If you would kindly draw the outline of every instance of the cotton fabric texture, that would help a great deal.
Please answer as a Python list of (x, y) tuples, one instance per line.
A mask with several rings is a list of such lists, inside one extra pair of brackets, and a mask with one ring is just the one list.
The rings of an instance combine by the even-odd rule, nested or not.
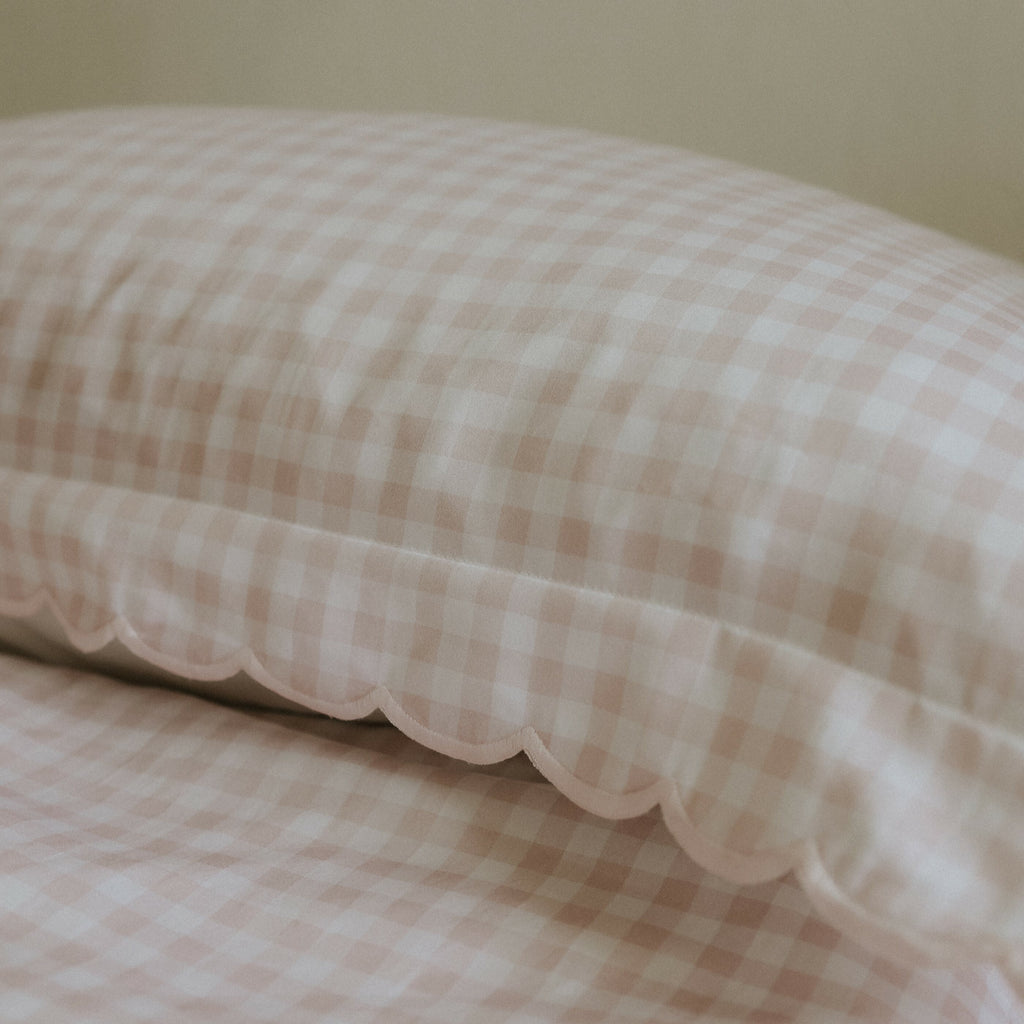
[(11, 121), (0, 127), (0, 609), (10, 624), (45, 611), (83, 652), (115, 640), (167, 673), (210, 682), (242, 672), (282, 697), (343, 719), (380, 709), (413, 740), (452, 757), (488, 764), (522, 751), (573, 802), (610, 819), (641, 815), (657, 804), (670, 832), (696, 861), (732, 883), (762, 883), (793, 870), (816, 907), (840, 930), (884, 954), (938, 963), (992, 961), (1021, 984), (1024, 948), (1024, 270), (832, 194), (705, 157), (572, 131), (422, 117), (207, 110), (98, 111)]
[(620, 823), (595, 818), (571, 804), (519, 759), (480, 769), (449, 761), (391, 730), (281, 712), (245, 712), (180, 693), (129, 686), (107, 677), (0, 655), (0, 807), (6, 819), (0, 838), (0, 1018), (7, 1024), (142, 1024), (200, 1020), (229, 1024), (331, 1024), (340, 1020), (372, 1024), (669, 1024), (697, 1020), (728, 1024), (878, 1024), (1019, 1024), (1024, 1008), (995, 967), (965, 964), (949, 970), (892, 964), (820, 921), (792, 877), (756, 886), (733, 886), (698, 868), (669, 836), (656, 811)]

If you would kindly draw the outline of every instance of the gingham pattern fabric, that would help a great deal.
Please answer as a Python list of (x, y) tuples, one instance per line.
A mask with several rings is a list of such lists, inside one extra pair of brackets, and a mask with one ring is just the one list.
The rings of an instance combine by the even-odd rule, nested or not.
[(520, 761), (487, 775), (429, 754), (392, 729), (222, 708), (191, 696), (134, 687), (82, 672), (0, 657), (0, 1018), (7, 1024), (339, 1022), (350, 1024), (674, 1024), (1018, 1024), (1024, 1009), (994, 968), (908, 969), (872, 956), (817, 918), (792, 879), (739, 889), (701, 871), (682, 853), (656, 814), (613, 824), (577, 809)]
[(166, 670), (208, 680), (243, 671), (285, 697), (343, 718), (381, 708), (406, 734), (447, 755), (488, 763), (522, 750), (578, 805), (614, 819), (660, 807), (671, 832), (700, 863), (734, 882), (759, 883), (794, 869), (822, 914), (861, 942), (892, 955), (994, 962), (1021, 978), (1024, 948), (1024, 271), (892, 218), (802, 186), (709, 159), (571, 132), (412, 117), (161, 110), (89, 113), (9, 122), (0, 132), (0, 611), (13, 618), (50, 610), (82, 649), (114, 638)]

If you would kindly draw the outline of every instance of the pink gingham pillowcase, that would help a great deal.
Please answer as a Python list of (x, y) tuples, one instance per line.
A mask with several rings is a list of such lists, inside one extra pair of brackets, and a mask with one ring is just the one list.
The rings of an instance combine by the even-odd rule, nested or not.
[(703, 865), (734, 881), (759, 881), (794, 869), (819, 908), (840, 927), (889, 954), (994, 960), (1021, 979), (1024, 934), (1024, 270), (831, 194), (703, 157), (575, 132), (436, 118), (205, 110), (101, 111), (8, 121), (0, 129), (0, 611), (9, 636), (45, 614), (84, 652), (113, 640), (163, 672), (210, 682), (242, 672), (286, 699), (344, 718), (380, 709), (412, 738), (450, 755), (486, 763), (522, 750), (574, 801), (604, 816), (636, 815), (657, 802), (678, 841)]

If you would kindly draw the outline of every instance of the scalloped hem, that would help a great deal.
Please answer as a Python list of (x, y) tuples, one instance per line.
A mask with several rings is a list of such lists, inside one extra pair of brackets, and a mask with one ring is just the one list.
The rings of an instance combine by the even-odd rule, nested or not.
[(827, 870), (814, 837), (784, 848), (750, 854), (730, 849), (704, 837), (686, 812), (677, 784), (663, 777), (648, 787), (628, 793), (614, 793), (597, 788), (569, 770), (555, 757), (532, 725), (525, 725), (501, 739), (472, 744), (433, 730), (408, 712), (388, 689), (380, 685), (355, 698), (342, 702), (314, 697), (276, 679), (249, 647), (212, 663), (201, 664), (167, 655), (145, 643), (125, 617), (115, 616), (104, 626), (91, 631), (77, 630), (49, 593), (42, 591), (26, 601), (0, 599), (0, 616), (22, 621), (45, 611), (53, 616), (74, 648), (87, 655), (115, 642), (146, 664), (184, 681), (217, 682), (242, 674), (270, 693), (302, 708), (344, 720), (363, 719), (379, 711), (408, 738), (440, 754), (474, 764), (492, 764), (524, 753), (549, 783), (574, 804), (607, 820), (642, 816), (657, 807), (668, 830), (686, 854), (705, 870), (734, 884), (753, 885), (770, 881), (792, 872), (813, 906), (825, 921), (861, 945), (888, 958), (918, 965), (952, 967), (968, 962), (990, 963), (1001, 970), (1017, 995), (1024, 999), (1024, 951), (994, 940), (964, 941), (918, 933), (872, 912), (848, 897)]

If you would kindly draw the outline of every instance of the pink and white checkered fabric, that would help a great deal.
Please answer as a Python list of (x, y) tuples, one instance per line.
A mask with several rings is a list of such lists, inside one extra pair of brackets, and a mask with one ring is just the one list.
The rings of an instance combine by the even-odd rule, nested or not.
[(934, 234), (819, 191), (709, 159), (571, 132), (413, 117), (163, 110), (89, 113), (10, 122), (0, 129), (0, 611), (12, 619), (51, 610), (79, 648), (115, 639), (166, 670), (202, 680), (244, 671), (279, 694), (342, 718), (380, 708), (412, 738), (454, 757), (489, 763), (523, 750), (577, 804), (614, 819), (660, 807), (671, 832), (702, 865), (735, 882), (760, 883), (793, 869), (827, 919), (875, 949), (945, 962), (990, 961), (1024, 979), (1024, 271)]
[(192, 696), (135, 687), (85, 673), (0, 656), (0, 1016), (6, 1024), (34, 1024), (332, 1022), (367, 1024), (676, 1024), (687, 1021), (750, 1024), (1018, 1024), (1024, 1011), (995, 968), (967, 967), (950, 970), (900, 968), (863, 950), (817, 918), (792, 879), (739, 889), (703, 872), (681, 852), (656, 814), (614, 824), (580, 811), (519, 760), (486, 775), (431, 754), (394, 730), (218, 707)]

